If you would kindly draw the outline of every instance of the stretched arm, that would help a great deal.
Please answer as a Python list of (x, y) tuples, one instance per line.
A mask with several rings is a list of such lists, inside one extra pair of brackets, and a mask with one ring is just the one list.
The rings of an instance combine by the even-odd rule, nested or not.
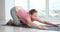
[(50, 25), (57, 26), (59, 26), (57, 24), (53, 24), (52, 22), (42, 20), (38, 20), (39, 22)]
[(49, 30), (48, 29), (47, 27), (43, 27), (36, 24), (31, 21), (31, 19), (27, 18), (27, 23), (31, 25), (32, 26), (45, 30)]

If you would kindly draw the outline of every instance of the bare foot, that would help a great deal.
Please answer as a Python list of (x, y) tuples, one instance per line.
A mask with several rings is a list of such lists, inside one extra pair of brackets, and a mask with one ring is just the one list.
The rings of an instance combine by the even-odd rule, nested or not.
[(9, 25), (13, 24), (13, 20), (11, 18), (7, 23), (7, 25)]

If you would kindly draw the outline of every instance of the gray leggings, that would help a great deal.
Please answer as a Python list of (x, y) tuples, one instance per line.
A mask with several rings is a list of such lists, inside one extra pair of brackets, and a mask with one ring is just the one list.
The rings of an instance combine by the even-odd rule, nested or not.
[(19, 25), (20, 23), (20, 21), (16, 15), (16, 7), (13, 7), (10, 12), (13, 19), (13, 23)]
[(15, 25), (17, 25), (15, 24), (20, 25), (20, 24), (27, 25), (25, 24), (19, 19), (18, 18), (16, 15), (16, 7), (13, 7), (10, 12), (13, 19), (13, 24)]

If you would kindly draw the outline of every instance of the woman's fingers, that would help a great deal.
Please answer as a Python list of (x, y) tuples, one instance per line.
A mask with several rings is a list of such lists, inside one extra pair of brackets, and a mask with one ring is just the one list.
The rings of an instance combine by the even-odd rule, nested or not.
[(47, 27), (43, 27), (40, 29), (47, 30), (49, 29)]
[(56, 24), (59, 26), (60, 26), (60, 24)]
[(58, 27), (59, 25), (60, 27), (60, 24), (54, 24), (54, 26)]

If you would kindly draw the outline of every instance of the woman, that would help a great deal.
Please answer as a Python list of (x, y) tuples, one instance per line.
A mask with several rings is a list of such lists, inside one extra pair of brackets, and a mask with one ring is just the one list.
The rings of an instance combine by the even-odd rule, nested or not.
[[(19, 7), (16, 7), (16, 16), (20, 19), (22, 24), (30, 26), (29, 25), (42, 29), (47, 30), (49, 29), (46, 27), (40, 26), (34, 23), (33, 22), (33, 21), (37, 21), (45, 24), (56, 26), (59, 26), (56, 24), (54, 24), (50, 22), (42, 20), (41, 19), (37, 17), (37, 12), (38, 14), (37, 10), (33, 9), (32, 9), (28, 12), (26, 12), (23, 8)], [(16, 23), (16, 25), (17, 25), (17, 24)]]

